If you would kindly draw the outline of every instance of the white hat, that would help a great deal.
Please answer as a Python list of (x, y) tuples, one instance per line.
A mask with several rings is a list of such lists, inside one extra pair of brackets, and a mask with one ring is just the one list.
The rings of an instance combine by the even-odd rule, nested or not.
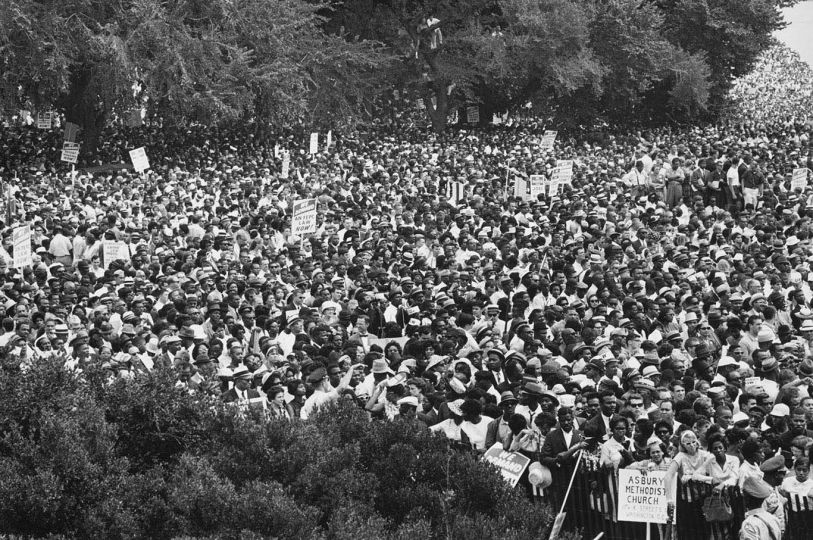
[(419, 405), (418, 399), (413, 396), (408, 396), (398, 400), (397, 403), (398, 406), (406, 405), (411, 406), (417, 408)]

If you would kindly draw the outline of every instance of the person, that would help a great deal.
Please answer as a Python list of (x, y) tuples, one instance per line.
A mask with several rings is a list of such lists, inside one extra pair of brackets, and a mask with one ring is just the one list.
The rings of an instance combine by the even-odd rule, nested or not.
[(763, 502), (773, 493), (771, 488), (764, 480), (750, 475), (745, 481), (742, 487), (743, 497), (746, 513), (740, 529), (739, 540), (781, 540), (782, 536), (780, 523), (776, 517), (762, 508)]
[(794, 464), (793, 468), (794, 474), (783, 479), (780, 488), (780, 493), (790, 501), (791, 507), (794, 511), (798, 511), (805, 506), (801, 503), (803, 497), (813, 498), (813, 480), (810, 476), (810, 463), (809, 459), (805, 457), (800, 457)]
[(628, 469), (639, 470), (650, 472), (655, 471), (668, 471), (673, 459), (666, 454), (667, 449), (665, 444), (659, 441), (652, 440), (647, 447), (648, 453), (648, 459), (637, 461), (627, 466)]
[(728, 448), (724, 434), (717, 434), (709, 439), (708, 446), (708, 450), (715, 458), (709, 462), (709, 472), (711, 476), (716, 484), (715, 488), (718, 489), (727, 486), (733, 486), (737, 484), (740, 462), (738, 458), (727, 453)]
[(610, 422), (610, 430), (612, 437), (602, 445), (600, 460), (600, 466), (616, 470), (620, 468), (624, 468), (634, 461), (631, 451), (631, 440), (627, 439), (626, 435), (629, 427), (629, 422), (626, 417), (620, 416), (614, 416)]
[(586, 446), (580, 431), (574, 428), (574, 418), (572, 409), (568, 407), (562, 407), (557, 410), (558, 427), (546, 435), (541, 451), (540, 462), (552, 470), (560, 470), (567, 474), (571, 474), (575, 464), (575, 455)]
[(232, 377), (234, 385), (231, 389), (222, 394), (221, 399), (227, 403), (239, 402), (241, 404), (246, 404), (251, 402), (251, 400), (262, 398), (258, 391), (250, 387), (253, 375), (245, 366), (241, 366), (232, 373)]
[(495, 443), (500, 443), (505, 450), (509, 449), (511, 438), (511, 431), (508, 422), (514, 413), (518, 401), (511, 391), (503, 391), (500, 396), (499, 406), (502, 413), (499, 417), (490, 422), (486, 433), (485, 448), (491, 448)]
[(294, 419), (294, 411), (290, 404), (285, 402), (285, 389), (281, 386), (275, 386), (271, 388), (267, 394), (268, 406), (268, 413), (270, 417), (288, 420)]
[(679, 451), (668, 468), (665, 478), (667, 496), (670, 506), (674, 506), (678, 482), (682, 484), (690, 481), (703, 482), (712, 482), (713, 478), (709, 473), (709, 467), (715, 456), (700, 448), (700, 444), (694, 432), (686, 429), (681, 435), (679, 441)]
[(335, 403), (339, 400), (343, 391), (347, 389), (354, 374), (354, 370), (363, 366), (363, 364), (355, 364), (343, 375), (337, 387), (333, 388), (330, 384), (327, 377), (327, 372), (324, 366), (318, 366), (312, 371), (308, 377), (308, 382), (313, 385), (313, 392), (306, 400), (300, 412), (300, 419), (305, 420), (324, 406)]

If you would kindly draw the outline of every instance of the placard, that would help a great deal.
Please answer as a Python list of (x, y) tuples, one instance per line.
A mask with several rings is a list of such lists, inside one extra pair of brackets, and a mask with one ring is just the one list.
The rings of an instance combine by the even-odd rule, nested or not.
[(53, 118), (52, 113), (48, 112), (44, 113), (37, 113), (37, 129), (44, 129), (48, 130), (53, 128)]
[(150, 168), (149, 161), (145, 151), (144, 147), (140, 147), (129, 152), (132, 163), (135, 170), (140, 173)]
[(530, 197), (535, 200), (539, 194), (545, 195), (545, 191), (546, 185), (549, 184), (548, 179), (543, 175), (532, 175), (529, 177), (530, 185)]
[(289, 178), (290, 164), (290, 153), (286, 151), (283, 156), (282, 164), (281, 177), (285, 179)]
[(80, 127), (76, 124), (71, 122), (66, 122), (63, 133), (63, 140), (67, 142), (74, 143)]
[(807, 178), (808, 168), (797, 168), (793, 170), (791, 185), (791, 190), (794, 190), (798, 188), (803, 191), (807, 186)]
[(107, 269), (112, 261), (119, 260), (130, 261), (131, 259), (128, 246), (124, 241), (103, 240), (102, 243), (102, 255), (104, 268)]
[(553, 174), (551, 179), (553, 184), (571, 184), (573, 175), (573, 170), (574, 160), (557, 160), (556, 168), (553, 170)]
[(631, 522), (664, 524), (668, 522), (667, 501), (667, 490), (665, 481), (666, 471), (651, 471), (644, 475), (640, 470), (619, 469), (618, 498), (618, 520)]
[(300, 236), (304, 234), (315, 233), (317, 229), (317, 204), (316, 199), (303, 199), (294, 201), (292, 219), (292, 234)]
[(134, 109), (127, 112), (127, 123), (128, 127), (135, 128), (141, 126), (143, 122), (142, 113), (142, 109)]
[(33, 265), (32, 264), (31, 237), (31, 229), (29, 225), (14, 228), (12, 233), (13, 243), (13, 266), (18, 269)]
[(516, 176), (514, 186), (514, 197), (519, 197), (523, 200), (527, 200), (530, 196), (529, 191), (529, 182), (524, 179), (525, 178), (517, 177)]
[(314, 155), (318, 153), (318, 140), (319, 136), (317, 131), (313, 133), (311, 133), (310, 137), (309, 154)]
[(762, 384), (762, 379), (759, 377), (753, 376), (755, 377), (746, 377), (744, 383), (744, 388), (761, 386)]
[(497, 442), (484, 453), (484, 459), (497, 467), (500, 471), (504, 479), (514, 488), (531, 461), (528, 457), (518, 453), (505, 451), (501, 443)]
[(558, 133), (557, 131), (550, 130), (546, 130), (540, 142), (540, 150), (552, 150)]
[(466, 110), (467, 123), (472, 124), (479, 124), (480, 121), (479, 108), (478, 106), (469, 106)]
[(326, 137), (326, 151), (327, 149), (328, 151), (332, 144), (332, 130), (329, 130)]
[(65, 141), (61, 152), (61, 161), (76, 164), (78, 160), (78, 157), (80, 149), (80, 145), (76, 143)]

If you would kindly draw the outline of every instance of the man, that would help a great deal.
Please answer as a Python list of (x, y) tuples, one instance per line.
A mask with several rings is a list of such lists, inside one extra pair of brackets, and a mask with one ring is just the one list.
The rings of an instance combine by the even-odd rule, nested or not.
[(739, 536), (740, 540), (780, 540), (782, 535), (781, 526), (777, 518), (762, 508), (763, 503), (772, 493), (771, 486), (761, 479), (754, 477), (748, 477), (742, 487), (743, 495), (746, 512), (744, 521), (742, 523)]
[(258, 391), (251, 388), (250, 387), (253, 376), (246, 366), (241, 366), (234, 370), (232, 376), (234, 383), (234, 387), (223, 394), (221, 398), (225, 403), (237, 402), (242, 404), (261, 397)]
[(499, 406), (503, 413), (500, 417), (490, 422), (487, 430), (485, 447), (489, 448), (498, 442), (502, 444), (504, 449), (508, 449), (512, 439), (512, 433), (508, 423), (515, 410), (518, 400), (511, 391), (505, 391), (501, 393)]
[(612, 391), (604, 390), (599, 394), (600, 404), (600, 408), (599, 413), (587, 421), (584, 425), (584, 432), (589, 428), (596, 433), (600, 433), (605, 441), (611, 436), (612, 432), (610, 428), (610, 420), (615, 413), (616, 409), (616, 398)]
[(362, 364), (355, 364), (346, 372), (339, 382), (338, 386), (334, 388), (331, 386), (327, 376), (327, 371), (324, 366), (319, 365), (314, 368), (308, 377), (308, 381), (313, 385), (314, 391), (312, 395), (307, 398), (300, 412), (300, 418), (305, 421), (320, 408), (338, 401), (344, 390), (348, 388), (354, 372), (357, 368), (365, 366)]
[(779, 489), (785, 477), (788, 470), (785, 466), (785, 460), (781, 455), (777, 455), (765, 460), (761, 465), (760, 469), (764, 474), (763, 480), (772, 488), (772, 493), (765, 500), (762, 507), (767, 511), (776, 517), (784, 533), (785, 523), (784, 507), (787, 501), (785, 497), (780, 494)]
[(575, 464), (574, 455), (587, 445), (580, 431), (574, 428), (574, 417), (571, 407), (561, 407), (557, 412), (559, 426), (548, 434), (545, 438), (541, 453), (541, 463), (547, 466), (552, 470), (563, 470), (569, 477)]

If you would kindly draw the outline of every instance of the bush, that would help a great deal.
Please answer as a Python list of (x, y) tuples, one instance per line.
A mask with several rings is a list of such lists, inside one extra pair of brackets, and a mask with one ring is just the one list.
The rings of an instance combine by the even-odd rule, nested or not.
[(495, 470), (470, 454), (451, 450), (446, 440), (414, 425), (403, 423), (370, 422), (365, 412), (348, 403), (319, 413), (310, 422), (269, 421), (236, 413), (234, 408), (176, 390), (171, 372), (157, 372), (140, 380), (108, 382), (101, 372), (90, 369), (80, 376), (63, 370), (60, 360), (44, 361), (22, 373), (7, 359), (0, 368), (0, 390), (6, 398), (0, 404), (0, 534), (97, 538), (257, 538), (265, 536), (296, 539), (342, 538), (401, 539), (420, 537), (489, 538), (537, 538), (547, 533), (553, 516), (547, 508), (533, 504), (516, 489), (510, 489)]

